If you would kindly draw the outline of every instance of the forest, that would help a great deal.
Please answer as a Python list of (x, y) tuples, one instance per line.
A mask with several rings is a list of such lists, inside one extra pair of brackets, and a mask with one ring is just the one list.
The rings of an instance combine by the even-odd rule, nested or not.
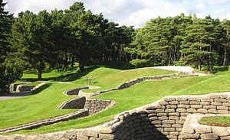
[(108, 20), (101, 14), (93, 14), (90, 10), (86, 10), (83, 3), (77, 2), (65, 10), (53, 10), (49, 12), (45, 10), (38, 13), (34, 13), (30, 11), (21, 12), (16, 16), (4, 10), (6, 4), (0, 0), (0, 82), (0, 93), (6, 92), (10, 83), (14, 82), (22, 77), (23, 71), (28, 70), (36, 70), (39, 79), (42, 79), (42, 73), (48, 69), (55, 69), (58, 71), (64, 71), (78, 66), (80, 71), (84, 71), (86, 66), (111, 63), (118, 64), (117, 62), (126, 64), (130, 67), (159, 66), (176, 65), (188, 65), (201, 70), (213, 71), (214, 66), (226, 66), (230, 64), (230, 20), (226, 20), (214, 19), (209, 16), (203, 18), (199, 18), (192, 14), (188, 15), (183, 14), (173, 17), (160, 17), (152, 19), (146, 23), (144, 27), (137, 29), (131, 26), (121, 26), (117, 23)]

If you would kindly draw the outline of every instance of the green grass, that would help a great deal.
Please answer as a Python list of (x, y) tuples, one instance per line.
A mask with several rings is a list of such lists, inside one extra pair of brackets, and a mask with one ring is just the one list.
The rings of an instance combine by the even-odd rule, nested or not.
[(217, 116), (213, 117), (204, 117), (198, 122), (203, 125), (216, 126), (226, 127), (230, 127), (230, 117), (228, 116)]
[[(58, 72), (57, 70), (53, 70), (49, 72), (43, 72), (42, 75), (42, 79), (48, 81), (48, 80), (57, 81), (71, 81), (75, 80), (76, 75), (79, 76), (78, 69), (74, 70), (73, 70)], [(30, 72), (24, 72), (23, 75), (22, 80), (25, 81), (23, 80), (30, 81), (37, 81), (37, 79), (38, 77), (36, 72), (28, 73)]]
[[(106, 83), (111, 83), (110, 79), (114, 78), (112, 75), (118, 76), (120, 77), (116, 79), (116, 83), (115, 80), (112, 86), (127, 80), (132, 79), (138, 77), (143, 73), (145, 73), (141, 75), (159, 75), (173, 73), (169, 71), (154, 70), (152, 69), (141, 69), (124, 71), (102, 67), (94, 70), (91, 70), (85, 73), (75, 73), (79, 78), (72, 82), (67, 82), (67, 83), (52, 81), (50, 87), (49, 87), (38, 94), (33, 95), (25, 97), (18, 99), (14, 99), (0, 102), (0, 128), (5, 128), (26, 123), (41, 120), (52, 117), (69, 113), (76, 110), (59, 110), (58, 107), (65, 101), (75, 96), (67, 96), (62, 93), (65, 91), (74, 88), (80, 87), (85, 85), (85, 81), (86, 77), (94, 77), (98, 82), (93, 84), (100, 86), (107, 85)], [(55, 73), (47, 75), (44, 75), (44, 78), (59, 76)], [(27, 74), (22, 78), (31, 78)], [(110, 85), (104, 88), (112, 87)], [(119, 76), (121, 74), (125, 74), (123, 76)], [(130, 72), (132, 74), (126, 74)], [(106, 78), (109, 76), (111, 78)]]
[(113, 92), (106, 94), (101, 95), (96, 98), (101, 99), (109, 99), (114, 100), (116, 101), (116, 105), (109, 109), (100, 113), (96, 114), (95, 115), (83, 118), (61, 123), (48, 126), (42, 127), (32, 131), (23, 131), (20, 133), (45, 133), (49, 132), (58, 131), (74, 128), (78, 128), (94, 126), (101, 123), (111, 120), (114, 116), (121, 112), (139, 107), (146, 104), (151, 103), (169, 95), (181, 95), (176, 91), (184, 89), (186, 87), (188, 87), (193, 84), (198, 83), (207, 79), (207, 77), (192, 77), (194, 78), (190, 78), (174, 79), (161, 81), (147, 82), (142, 83), (127, 89), (122, 90)]
[[(55, 70), (50, 71), (52, 72), (46, 72), (42, 74), (42, 77), (45, 78), (49, 78), (58, 77), (66, 74), (68, 73), (62, 72), (60, 73)], [(37, 74), (35, 73), (23, 73), (23, 79), (27, 79), (30, 78), (33, 79), (31, 78), (36, 79), (37, 78)]]
[(29, 82), (24, 82), (19, 80), (14, 83), (19, 84), (27, 86), (35, 86), (43, 82), (39, 81)]
[(207, 80), (196, 83), (187, 88), (183, 89), (179, 91), (176, 92), (179, 94), (185, 94), (183, 93), (190, 94), (198, 94), (214, 92), (225, 92), (230, 91), (230, 71), (226, 71), (228, 72), (221, 72), (222, 74), (217, 73), (219, 74), (209, 76), (207, 79)]
[[(179, 79), (172, 79), (160, 81), (150, 81), (138, 84), (130, 88), (122, 90), (111, 92), (97, 96), (96, 98), (101, 99), (108, 99), (113, 100), (117, 103), (109, 109), (94, 115), (82, 118), (56, 124), (35, 129), (31, 131), (21, 131), (15, 133), (45, 133), (57, 131), (65, 130), (73, 128), (81, 128), (93, 126), (106, 122), (112, 119), (116, 115), (124, 111), (130, 110), (141, 106), (147, 104), (151, 103), (160, 99), (166, 96), (172, 96), (196, 94), (204, 94), (212, 92), (230, 91), (229, 81), (230, 77), (230, 71), (225, 71), (227, 72), (222, 72), (215, 75), (203, 77), (187, 77)], [(133, 79), (139, 76), (148, 76), (146, 75), (141, 75), (141, 73), (150, 74), (157, 74), (161, 75), (165, 73), (166, 74), (171, 72), (155, 70), (150, 70), (154, 72), (151, 72), (147, 69), (138, 69), (136, 73), (135, 70), (124, 71), (113, 69), (106, 68), (102, 67), (95, 70), (77, 80), (72, 82), (72, 84), (84, 84), (86, 77), (93, 77), (95, 82), (94, 81), (93, 85), (98, 86), (104, 86), (101, 88), (110, 88), (114, 86), (117, 86), (123, 82), (128, 80)], [(116, 79), (116, 75), (120, 77), (119, 79)], [(119, 76), (123, 74), (125, 76)]]
[(27, 86), (36, 86), (42, 83), (38, 81), (36, 81), (34, 82), (22, 83), (22, 85)]
[(71, 84), (63, 86), (65, 85), (57, 83), (56, 83), (54, 84), (50, 84), (52, 85), (38, 94), (28, 96), (18, 99), (14, 99), (3, 101), (0, 102), (0, 128), (4, 128), (13, 126), (25, 123), (31, 122), (48, 118), (55, 116), (66, 114), (75, 111), (73, 110), (59, 110), (58, 108), (62, 102), (63, 102), (71, 98), (70, 96), (65, 96), (62, 92), (74, 86)]
[[(204, 94), (212, 92), (230, 91), (230, 87), (229, 86), (228, 81), (230, 77), (230, 72), (226, 72), (219, 75), (215, 75), (204, 77), (189, 77), (178, 79), (172, 79), (168, 80), (160, 81), (145, 82), (137, 85), (130, 88), (118, 91), (111, 92), (107, 94), (103, 94), (97, 97), (99, 99), (108, 99), (116, 101), (116, 105), (107, 110), (97, 114), (83, 118), (69, 121), (39, 128), (35, 130), (31, 131), (22, 131), (19, 133), (46, 133), (55, 131), (59, 131), (74, 128), (81, 128), (93, 126), (106, 122), (112, 119), (116, 115), (121, 112), (136, 108), (146, 104), (151, 103), (160, 99), (166, 96), (172, 95), (175, 96), (179, 95), (198, 94)], [(209, 88), (216, 84), (215, 88)], [(226, 83), (224, 86), (221, 84)], [(222, 83), (217, 83), (220, 82)]]
[[(108, 68), (101, 68), (88, 74), (87, 76), (83, 77), (85, 80), (86, 83), (86, 78), (88, 77), (92, 79), (92, 85), (98, 86), (102, 88), (90, 90), (84, 90), (87, 92), (94, 92), (103, 90), (108, 89), (114, 88), (125, 82), (132, 80), (139, 77), (150, 76), (161, 75), (166, 74), (166, 71), (158, 70), (154, 70), (151, 68), (147, 68), (127, 70), (120, 70)], [(176, 72), (173, 72), (167, 71), (167, 74), (174, 73)]]

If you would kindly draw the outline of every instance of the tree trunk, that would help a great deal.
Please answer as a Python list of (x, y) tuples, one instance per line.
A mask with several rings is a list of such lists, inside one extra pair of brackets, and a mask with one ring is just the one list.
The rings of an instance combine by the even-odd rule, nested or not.
[(199, 63), (198, 68), (201, 72), (201, 64), (200, 65)]
[(88, 58), (90, 57), (88, 56), (87, 55), (86, 50), (83, 48), (82, 47), (80, 51), (79, 62), (79, 67), (80, 71), (84, 71), (84, 67), (86, 63)]
[(225, 45), (224, 49), (224, 53), (223, 66), (226, 66), (227, 64), (227, 47)]
[(74, 59), (74, 57), (72, 55), (71, 60), (71, 68), (75, 67), (74, 66), (74, 62), (75, 64)]
[(198, 68), (201, 72), (202, 65), (201, 67), (201, 63), (202, 61), (200, 57), (198, 60)]
[[(211, 45), (209, 46), (209, 55), (208, 55), (208, 70), (211, 72), (214, 70), (212, 69), (213, 66), (212, 66), (212, 56), (211, 56), (211, 52), (212, 52), (212, 46)], [(211, 44), (211, 43), (210, 43)]]
[(42, 80), (42, 73), (41, 69), (38, 69), (38, 80)]
[(79, 62), (79, 67), (80, 71), (82, 71), (83, 73), (84, 69), (84, 64), (81, 59)]
[(42, 70), (44, 69), (43, 65), (44, 67), (44, 64), (42, 60), (39, 60), (37, 67), (38, 76), (38, 80), (42, 80)]

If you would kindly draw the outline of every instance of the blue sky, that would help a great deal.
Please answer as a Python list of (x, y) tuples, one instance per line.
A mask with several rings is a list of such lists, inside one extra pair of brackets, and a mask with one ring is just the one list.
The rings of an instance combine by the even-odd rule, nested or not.
[[(146, 22), (152, 18), (155, 18), (159, 16), (163, 17), (180, 15), (180, 13), (191, 14), (195, 13), (197, 16), (202, 18), (209, 15), (214, 18), (226, 19), (230, 19), (230, 0), (79, 0), (84, 3), (86, 8), (90, 10), (95, 13), (103, 13), (104, 17), (109, 19), (120, 24), (121, 25), (125, 25), (139, 27), (143, 26)], [(65, 9), (78, 0), (3, 0), (8, 3), (5, 9), (13, 13), (17, 13), (21, 11), (29, 10), (35, 12), (46, 9), (46, 10), (59, 9)]]

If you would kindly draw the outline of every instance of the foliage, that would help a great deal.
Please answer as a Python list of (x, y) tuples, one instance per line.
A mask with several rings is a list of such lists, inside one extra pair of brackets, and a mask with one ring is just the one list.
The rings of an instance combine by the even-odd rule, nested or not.
[(222, 60), (224, 60), (220, 62), (222, 62), (224, 66), (228, 65), (230, 60), (229, 59), (230, 53), (229, 55), (230, 49), (230, 20), (224, 20), (221, 25), (222, 25), (224, 29), (223, 32), (224, 33), (222, 37), (223, 37), (223, 41), (222, 39), (224, 45), (223, 48), (223, 52), (224, 52), (222, 56)]
[(229, 20), (220, 21), (219, 19), (213, 19), (209, 16), (203, 19), (198, 18), (194, 15), (184, 16), (186, 15), (182, 14), (175, 17), (169, 17), (163, 18), (159, 17), (155, 19), (149, 20), (144, 27), (137, 30), (131, 45), (125, 48), (126, 52), (131, 56), (131, 59), (139, 58), (152, 60), (154, 65), (189, 65), (201, 70), (203, 67), (207, 67), (207, 70), (213, 72), (213, 65), (226, 65), (230, 64), (229, 57), (230, 53), (229, 48), (229, 40), (230, 24)]
[(129, 52), (134, 53), (137, 58), (142, 58), (149, 59), (153, 61), (154, 65), (171, 65), (176, 61), (178, 61), (180, 57), (180, 53), (179, 52), (184, 33), (186, 26), (190, 24), (191, 20), (190, 16), (187, 17), (182, 14), (180, 16), (163, 18), (159, 17), (155, 19), (153, 19), (146, 23), (145, 27), (141, 28), (142, 29), (137, 30), (137, 32), (132, 43), (132, 47), (131, 47), (133, 51), (129, 51)]
[[(11, 73), (13, 72), (16, 74), (11, 79), (20, 78), (22, 70), (36, 69), (38, 79), (43, 79), (42, 74), (48, 69), (57, 69), (57, 71), (66, 71), (74, 68), (75, 63), (78, 63), (79, 68), (82, 72), (86, 66), (102, 63), (106, 64), (113, 62), (131, 62), (137, 67), (156, 65), (190, 65), (202, 69), (207, 67), (208, 71), (213, 71), (213, 65), (228, 65), (230, 62), (229, 58), (230, 52), (229, 40), (230, 24), (229, 20), (222, 21), (208, 17), (201, 19), (193, 15), (186, 16), (183, 14), (173, 17), (151, 19), (144, 27), (136, 30), (133, 27), (121, 26), (104, 18), (102, 14), (93, 14), (90, 10), (86, 10), (82, 2), (76, 2), (66, 10), (52, 10), (51, 12), (41, 11), (37, 14), (27, 11), (19, 13), (18, 17), (14, 18), (6, 12), (2, 11), (5, 4), (2, 4), (1, 15), (2, 19), (0, 23), (2, 25), (0, 39), (1, 37), (1, 62), (6, 62), (14, 70), (7, 70)], [(2, 86), (14, 81), (5, 78), (1, 81), (7, 81)], [(3, 64), (0, 68), (2, 72), (6, 68)], [(2, 77), (11, 74), (2, 74)], [(11, 37), (9, 35), (11, 29)], [(10, 56), (8, 59), (6, 54)]]
[(2, 0), (0, 0), (0, 93), (2, 93), (7, 92), (7, 88), (9, 84), (15, 81), (21, 77), (22, 75), (22, 62), (13, 51), (9, 43), (11, 25), (13, 20), (13, 16), (4, 11), (5, 2), (4, 4)]
[(134, 59), (130, 61), (130, 63), (133, 67), (138, 68), (150, 66), (152, 66), (151, 63), (151, 61), (150, 60), (140, 59)]
[(37, 14), (28, 11), (20, 13), (18, 18), (16, 18), (12, 28), (13, 35), (12, 40), (12, 46), (23, 56), (28, 68), (37, 69), (38, 79), (42, 79), (42, 73), (47, 68), (56, 68), (58, 71), (67, 70), (73, 66), (78, 61), (80, 70), (83, 71), (85, 66), (93, 63), (91, 62), (104, 61), (118, 61), (126, 59), (124, 51), (124, 47), (131, 42), (131, 35), (134, 30), (132, 27), (118, 27), (118, 24), (111, 22), (104, 18), (102, 14), (94, 14), (89, 10), (85, 10), (83, 3), (77, 2), (65, 10), (53, 10), (49, 13), (46, 11), (42, 11)]

